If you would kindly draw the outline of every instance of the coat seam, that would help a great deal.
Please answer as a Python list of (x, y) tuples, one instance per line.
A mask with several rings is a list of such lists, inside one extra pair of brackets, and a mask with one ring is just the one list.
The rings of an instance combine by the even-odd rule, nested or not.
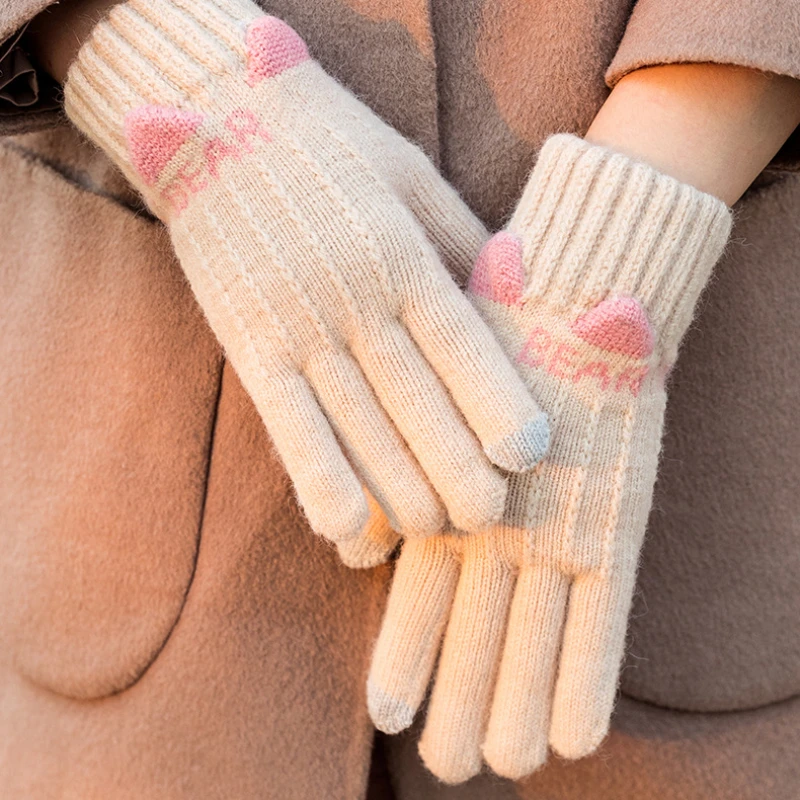
[(191, 569), (180, 604), (172, 624), (166, 633), (161, 643), (133, 681), (119, 689), (94, 699), (122, 694), (137, 685), (144, 677), (165, 649), (182, 619), (196, 575), (203, 538), (203, 531), (205, 523), (213, 456), (222, 393), (226, 360), (223, 356), (220, 362), (219, 375), (212, 415), (208, 440), (206, 466), (195, 540), (194, 554)]
[(661, 710), (682, 714), (688, 714), (708, 716), (713, 715), (723, 715), (741, 713), (756, 712), (800, 699), (800, 693), (793, 693), (781, 698), (756, 705), (738, 708), (716, 709), (692, 709), (669, 705), (642, 698), (623, 690), (620, 695), (636, 703)]

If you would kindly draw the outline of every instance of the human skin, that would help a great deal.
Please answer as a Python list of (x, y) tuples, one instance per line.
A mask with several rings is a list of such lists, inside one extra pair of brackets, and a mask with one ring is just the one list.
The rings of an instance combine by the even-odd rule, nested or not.
[(623, 153), (733, 205), (774, 156), (800, 122), (800, 80), (736, 66), (698, 63), (657, 66), (640, 69), (629, 74), (618, 83), (596, 116), (585, 137), (589, 141)]
[(33, 55), (41, 66), (60, 83), (64, 82), (70, 65), (95, 25), (105, 16), (109, 9), (122, 0), (70, 0), (70, 2), (59, 3), (50, 7), (34, 18), (27, 31), (27, 39)]
[[(733, 204), (769, 162), (800, 122), (800, 80), (737, 66), (705, 63), (654, 66), (630, 72), (615, 86), (586, 133), (586, 139), (648, 163), (663, 172)], [(73, 0), (57, 5), (36, 17), (29, 30), (35, 57), (56, 80), (63, 83), (70, 64), (93, 27), (118, 0)]]

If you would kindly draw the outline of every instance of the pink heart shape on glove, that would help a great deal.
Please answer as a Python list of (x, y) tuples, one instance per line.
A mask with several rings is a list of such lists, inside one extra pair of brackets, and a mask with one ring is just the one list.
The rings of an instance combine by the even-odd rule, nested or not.
[(252, 23), (246, 33), (247, 73), (246, 81), (251, 88), (263, 79), (275, 77), (284, 71), (309, 59), (309, 53), (303, 40), (290, 26), (275, 17), (265, 16)]
[(502, 231), (492, 237), (482, 249), (477, 259), (470, 279), (469, 288), (472, 293), (509, 306), (518, 305), (521, 301), (524, 284), (524, 271), (522, 263), (522, 244), (518, 236)]
[(654, 345), (654, 335), (645, 310), (634, 297), (616, 297), (604, 300), (573, 323), (572, 330), (581, 339), (605, 351), (623, 354), (637, 358), (645, 358), (652, 353)]
[(201, 114), (182, 111), (176, 108), (147, 105), (132, 110), (125, 117), (124, 127), (132, 162), (139, 173), (148, 184), (154, 184), (165, 167), (177, 152), (196, 131), (204, 119)]

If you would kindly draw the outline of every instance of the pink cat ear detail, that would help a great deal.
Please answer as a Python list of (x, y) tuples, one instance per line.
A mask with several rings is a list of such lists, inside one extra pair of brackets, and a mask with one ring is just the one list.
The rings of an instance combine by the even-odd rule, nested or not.
[(246, 36), (247, 70), (246, 82), (252, 87), (264, 79), (275, 77), (284, 71), (305, 61), (310, 58), (306, 45), (299, 35), (288, 25), (275, 17), (263, 16), (249, 26)]
[(491, 238), (482, 249), (476, 261), (470, 280), (469, 289), (472, 293), (509, 306), (518, 305), (521, 301), (524, 284), (524, 271), (522, 263), (522, 244), (518, 236), (505, 232), (500, 232)]
[(573, 323), (572, 330), (581, 339), (605, 351), (622, 354), (636, 358), (645, 358), (653, 352), (654, 344), (653, 331), (644, 309), (636, 299), (629, 297), (617, 297), (604, 300)]
[(148, 184), (154, 184), (165, 167), (182, 146), (197, 130), (203, 120), (203, 115), (182, 111), (175, 108), (149, 105), (136, 108), (128, 113), (125, 118), (124, 127), (132, 162), (139, 173)]

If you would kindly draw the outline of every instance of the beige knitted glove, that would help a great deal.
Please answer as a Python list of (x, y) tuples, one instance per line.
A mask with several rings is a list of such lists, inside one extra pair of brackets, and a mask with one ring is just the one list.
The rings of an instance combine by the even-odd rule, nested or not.
[(463, 274), (486, 238), (483, 229), (419, 150), (393, 131), (313, 62), (297, 33), (247, 0), (128, 0), (97, 26), (70, 70), (65, 89), (66, 113), (85, 133), (107, 151), (169, 228), (175, 249), (200, 305), (262, 416), (314, 529), (336, 541), (356, 536), (368, 519), (367, 487), (393, 526), (410, 535), (441, 531), (447, 510), (454, 525), (473, 531), (501, 518), (507, 481), (493, 466), (524, 472), (539, 460), (547, 445), (547, 423), (491, 333), (448, 274), (440, 258)]
[(516, 779), (531, 773), (546, 760), (548, 744), (563, 757), (577, 758), (592, 752), (606, 735), (615, 695), (638, 556), (651, 503), (665, 406), (664, 381), (700, 293), (729, 236), (730, 214), (724, 203), (626, 157), (561, 134), (547, 141), (510, 225), (487, 244), (477, 262), (470, 284), (473, 300), (515, 361), (552, 420), (552, 448), (533, 473), (513, 478), (502, 527), (471, 537), (441, 536), (404, 543), (367, 687), (370, 712), (378, 728), (393, 733), (409, 725), (426, 689), (443, 634), (444, 641), (420, 750), (429, 769), (446, 782), (460, 782), (480, 771), (482, 757), (499, 774)]

